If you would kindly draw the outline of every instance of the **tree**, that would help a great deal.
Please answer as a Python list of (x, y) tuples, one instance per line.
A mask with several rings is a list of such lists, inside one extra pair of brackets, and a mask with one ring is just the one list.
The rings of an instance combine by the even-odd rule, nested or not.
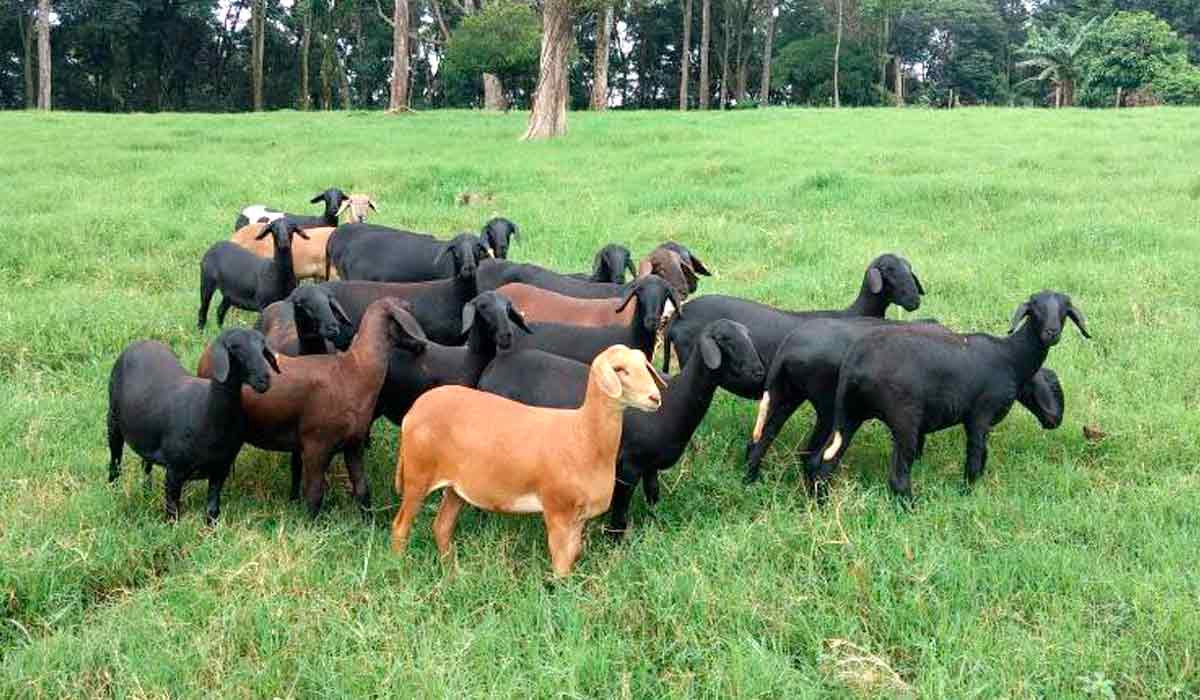
[(1069, 106), (1073, 104), (1075, 87), (1080, 78), (1082, 70), (1082, 51), (1096, 23), (1096, 17), (1081, 26), (1073, 27), (1065, 26), (1073, 22), (1065, 22), (1055, 27), (1047, 28), (1034, 25), (1030, 27), (1028, 39), (1017, 53), (1030, 57), (1016, 64), (1019, 68), (1032, 67), (1041, 69), (1037, 75), (1027, 79), (1021, 83), (1049, 81), (1055, 86), (1055, 107)]
[[(833, 92), (833, 51), (836, 40), (836, 34), (826, 33), (804, 39), (798, 39), (783, 46), (776, 54), (772, 71), (772, 90), (784, 103), (820, 106), (831, 103)], [(844, 37), (839, 58), (839, 78), (840, 104), (865, 106), (877, 104), (879, 99), (876, 82), (877, 58), (868, 46)]]
[(408, 0), (394, 0), (393, 12), (390, 20), (379, 7), (379, 14), (392, 29), (392, 72), (390, 83), (389, 112), (397, 112), (408, 111), (410, 104), (409, 88), (410, 84), (410, 52), (409, 37), (410, 31), (409, 22), (410, 10)]
[(50, 0), (39, 0), (38, 5), (37, 30), (38, 58), (38, 88), (37, 109), (42, 110), (51, 110), (51, 62), (50, 29), (50, 17), (52, 8)]
[(610, 33), (613, 23), (613, 4), (607, 3), (602, 10), (597, 13), (597, 23), (595, 49), (593, 56), (593, 79), (591, 99), (591, 110), (596, 111), (603, 111), (607, 109), (608, 101), (608, 75), (610, 44)]
[(543, 29), (542, 33), (538, 80), (528, 127), (522, 138), (526, 140), (553, 138), (565, 134), (567, 127), (567, 98), (569, 94), (569, 82), (568, 62), (573, 44), (573, 10), (570, 0), (545, 0), (542, 13)]
[(1098, 25), (1087, 44), (1086, 75), (1083, 98), (1085, 105), (1098, 106), (1114, 103), (1114, 96), (1135, 91), (1150, 84), (1158, 77), (1172, 70), (1179, 61), (1187, 62), (1187, 44), (1171, 29), (1170, 25), (1148, 12), (1117, 12)]
[(711, 91), (709, 69), (710, 28), (711, 20), (711, 0), (702, 0), (700, 58), (699, 95), (699, 108), (704, 111), (710, 108)]
[[(453, 32), (444, 52), (443, 67), (448, 89), (476, 98), (479, 93), (480, 75), (485, 82), (489, 76), (499, 84), (514, 89), (531, 90), (538, 66), (541, 27), (537, 14), (529, 5), (513, 0), (498, 0), (475, 14), (464, 17), (461, 24)], [(497, 99), (507, 101), (502, 93)]]
[(764, 106), (769, 104), (769, 93), (771, 82), (771, 66), (775, 34), (776, 14), (776, 0), (767, 0), (766, 13), (766, 26), (763, 55), (759, 102)]
[(251, 83), (252, 109), (257, 112), (263, 110), (263, 76), (265, 25), (265, 0), (253, 0), (250, 24), (251, 32)]
[(299, 9), (302, 17), (302, 35), (300, 43), (299, 60), (299, 108), (304, 111), (308, 111), (311, 106), (311, 95), (309, 81), (309, 58), (311, 42), (313, 11), (313, 0), (302, 0), (302, 5)]
[(36, 107), (37, 101), (37, 91), (34, 70), (34, 52), (36, 35), (34, 6), (27, 0), (10, 0), (8, 3), (15, 17), (19, 32), (23, 81), (23, 87), (22, 92), (25, 109), (32, 109)]
[(681, 72), (679, 88), (679, 110), (688, 110), (688, 86), (690, 74), (690, 36), (692, 20), (692, 0), (684, 0), (682, 39), (680, 53)]
[(833, 106), (836, 108), (840, 107), (840, 87), (839, 80), (840, 58), (843, 30), (844, 0), (837, 0), (837, 10), (836, 39), (833, 56)]

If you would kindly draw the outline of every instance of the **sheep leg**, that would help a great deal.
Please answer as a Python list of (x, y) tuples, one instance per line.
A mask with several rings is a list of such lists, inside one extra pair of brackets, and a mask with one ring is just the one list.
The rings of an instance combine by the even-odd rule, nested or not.
[(112, 410), (110, 409), (107, 421), (107, 430), (108, 444), (110, 451), (110, 460), (108, 481), (111, 483), (118, 479), (120, 475), (120, 466), (122, 459), (124, 442), (123, 437)]
[(325, 474), (330, 458), (328, 451), (318, 448), (305, 448), (302, 455), (302, 480), (304, 484), (306, 504), (311, 517), (316, 518), (320, 511), (326, 488)]
[(660, 492), (658, 474), (658, 470), (652, 470), (642, 474), (642, 485), (643, 491), (647, 504), (654, 507), (660, 499)]
[(814, 488), (817, 477), (817, 472), (813, 467), (812, 457), (818, 453), (823, 445), (829, 440), (833, 428), (832, 411), (824, 412), (818, 410), (816, 422), (810, 432), (804, 448), (805, 462), (805, 478), (810, 491)]
[(910, 470), (916, 450), (917, 442), (917, 431), (904, 427), (897, 427), (892, 429), (893, 449), (891, 456), (891, 471), (889, 479), (889, 486), (893, 492), (907, 502), (911, 502), (912, 498), (910, 475)]
[(413, 523), (419, 512), (426, 494), (425, 488), (416, 488), (411, 484), (405, 484), (404, 493), (401, 507), (394, 518), (392, 526), (392, 550), (399, 555), (405, 551), (410, 536)]
[(617, 476), (610, 508), (609, 526), (607, 532), (614, 540), (620, 540), (626, 532), (628, 527), (628, 510), (637, 482), (637, 475), (627, 480), (627, 476), (622, 469)]
[(147, 490), (151, 489), (153, 486), (153, 478), (152, 473), (153, 463), (143, 458), (143, 467), (145, 478), (144, 483)]
[(217, 314), (218, 326), (223, 327), (226, 314), (232, 305), (227, 297), (223, 295), (222, 300), (218, 307)]
[(809, 460), (809, 470), (814, 475), (811, 484), (812, 494), (819, 501), (824, 501), (828, 495), (828, 484), (833, 472), (840, 464), (855, 434), (864, 421), (857, 417), (846, 417), (840, 433), (840, 444), (834, 454), (827, 458), (824, 451), (819, 449), (813, 452)]
[(545, 519), (553, 570), (556, 576), (560, 578), (568, 575), (579, 556), (582, 548), (582, 532), (584, 523), (568, 516), (546, 514)]
[(367, 516), (371, 505), (371, 500), (368, 483), (364, 476), (363, 462), (364, 446), (360, 443), (351, 446), (345, 447), (344, 456), (351, 483), (353, 497), (360, 507), (364, 516)]
[(203, 330), (206, 326), (209, 307), (213, 296), (217, 287), (216, 279), (208, 276), (202, 268), (201, 291), (201, 302), (198, 313), (198, 321), (197, 325), (198, 329)]
[(914, 457), (916, 459), (921, 459), (923, 455), (925, 446), (926, 438), (926, 433), (922, 433), (917, 437), (916, 450)]
[(985, 426), (990, 425), (990, 421), (976, 421), (966, 426), (967, 439), (966, 456), (964, 471), (968, 487), (972, 486), (982, 474), (986, 466), (987, 454), (987, 442), (988, 430)]
[(229, 473), (229, 465), (225, 468), (209, 476), (209, 481), (206, 512), (206, 523), (210, 526), (215, 526), (220, 513), (220, 502), (222, 490)]
[(290, 455), (291, 473), (291, 479), (289, 491), (289, 499), (293, 501), (299, 500), (301, 495), (302, 467), (302, 461), (300, 451), (292, 451)]
[(179, 512), (179, 505), (183, 486), (185, 479), (181, 473), (176, 469), (168, 468), (164, 485), (164, 503), (165, 517), (169, 522), (173, 522), (177, 521)]
[(760, 407), (760, 411), (766, 410), (766, 416), (759, 434), (753, 437), (747, 446), (747, 463), (744, 482), (748, 484), (758, 481), (760, 477), (761, 460), (781, 429), (805, 399), (786, 396), (781, 388), (773, 392), (769, 391), (765, 392)]
[(452, 538), (456, 524), (457, 518), (465, 502), (451, 487), (443, 490), (444, 495), (433, 525), (433, 530), (436, 544), (441, 555), (444, 559), (450, 557), (453, 553), (453, 548)]

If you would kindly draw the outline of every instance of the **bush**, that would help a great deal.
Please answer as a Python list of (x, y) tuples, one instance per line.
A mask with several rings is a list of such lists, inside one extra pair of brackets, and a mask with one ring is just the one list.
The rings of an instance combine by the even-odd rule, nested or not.
[[(831, 34), (822, 34), (809, 38), (790, 42), (780, 50), (772, 65), (772, 87), (780, 92), (788, 103), (824, 106), (832, 102), (833, 52), (836, 38)], [(840, 100), (843, 105), (862, 106), (878, 104), (880, 98), (876, 84), (878, 68), (871, 49), (844, 38), (841, 47), (839, 75)]]
[(529, 5), (509, 0), (499, 0), (476, 14), (465, 17), (460, 25), (452, 34), (448, 43), (443, 65), (448, 97), (454, 102), (473, 102), (482, 89), (482, 73), (496, 74), (510, 93), (517, 90), (529, 93), (534, 89), (540, 59), (541, 21), (538, 15)]

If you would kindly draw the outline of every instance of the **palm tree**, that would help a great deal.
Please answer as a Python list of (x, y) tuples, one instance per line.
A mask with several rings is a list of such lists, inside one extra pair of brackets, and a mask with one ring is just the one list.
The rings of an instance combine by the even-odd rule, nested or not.
[(1032, 67), (1041, 69), (1038, 74), (1018, 84), (1049, 80), (1055, 87), (1055, 107), (1072, 106), (1075, 87), (1081, 76), (1082, 65), (1081, 52), (1097, 20), (1093, 17), (1069, 36), (1070, 28), (1064, 23), (1052, 28), (1045, 28), (1034, 25), (1030, 27), (1029, 35), (1025, 45), (1017, 49), (1017, 53), (1030, 57), (1017, 63), (1017, 68)]

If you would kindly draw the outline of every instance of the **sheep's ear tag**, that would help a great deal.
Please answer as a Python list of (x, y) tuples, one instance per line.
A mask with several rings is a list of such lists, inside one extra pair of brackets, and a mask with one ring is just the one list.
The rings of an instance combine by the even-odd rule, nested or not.
[(612, 366), (607, 362), (603, 362), (600, 367), (600, 373), (598, 380), (601, 388), (608, 397), (616, 399), (620, 397), (622, 393), (622, 388), (620, 380)]

